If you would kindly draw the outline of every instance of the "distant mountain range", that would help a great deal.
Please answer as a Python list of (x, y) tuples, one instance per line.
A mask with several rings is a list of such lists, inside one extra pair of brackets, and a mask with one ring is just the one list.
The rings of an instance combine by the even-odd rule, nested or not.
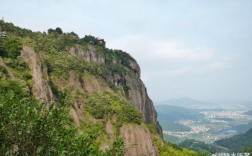
[(172, 105), (177, 106), (194, 109), (201, 109), (210, 110), (221, 111), (225, 109), (232, 110), (252, 110), (252, 101), (234, 101), (230, 100), (220, 102), (220, 101), (216, 103), (212, 102), (208, 102), (194, 99), (187, 97), (184, 97), (180, 98), (174, 99), (162, 101), (155, 101), (154, 104), (157, 105)]
[(155, 107), (158, 114), (158, 120), (160, 123), (163, 129), (163, 130), (176, 131), (189, 131), (191, 130), (189, 127), (176, 123), (176, 121), (183, 120), (191, 120), (198, 119), (204, 117), (204, 115), (202, 114), (197, 110), (186, 108), (181, 107), (177, 106), (167, 105), (156, 105)]
[(155, 107), (158, 113), (158, 117), (159, 119), (163, 119), (173, 121), (187, 119), (187, 120), (196, 119), (204, 117), (205, 116), (198, 111), (198, 110), (187, 108), (182, 107), (178, 106), (168, 105), (156, 105)]
[(201, 101), (193, 99), (186, 97), (182, 97), (182, 98), (167, 100), (168, 101), (155, 102), (156, 106), (161, 105), (170, 105), (182, 107), (187, 108), (196, 109), (194, 108), (199, 109), (213, 109), (217, 108), (216, 105), (216, 104), (211, 103), (203, 101)]

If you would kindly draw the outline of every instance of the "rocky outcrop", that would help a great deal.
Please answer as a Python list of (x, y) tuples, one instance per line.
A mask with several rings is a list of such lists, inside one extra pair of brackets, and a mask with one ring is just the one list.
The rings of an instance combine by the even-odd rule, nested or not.
[(104, 140), (101, 144), (100, 149), (104, 151), (110, 148), (108, 147), (110, 146), (113, 144), (115, 137), (116, 139), (116, 134), (115, 134), (113, 125), (111, 121), (112, 120), (108, 120), (105, 125), (105, 131), (107, 135), (107, 138), (105, 139)]
[(77, 89), (82, 89), (90, 93), (92, 93), (96, 91), (99, 91), (110, 90), (109, 88), (104, 81), (91, 75), (87, 75), (81, 76), (75, 73), (71, 72), (70, 71), (69, 85)]
[(149, 97), (147, 93), (147, 91), (144, 84), (143, 84), (142, 80), (132, 75), (127, 75), (125, 76), (126, 84), (129, 88), (128, 95), (127, 97), (130, 102), (142, 113), (145, 119), (148, 123), (154, 123), (156, 122), (157, 114), (154, 107), (152, 102)]
[(158, 154), (157, 150), (153, 144), (150, 132), (142, 125), (134, 125), (128, 124), (130, 125), (124, 125), (120, 130), (120, 134), (123, 136), (125, 145), (125, 150), (126, 148), (125, 155), (128, 156), (136, 156), (140, 155), (147, 156), (157, 156)]
[(75, 47), (70, 48), (70, 53), (79, 57), (83, 58), (84, 60), (89, 62), (90, 61), (96, 62), (98, 63), (105, 64), (105, 59), (104, 55), (98, 52), (94, 46), (90, 45), (89, 44), (87, 50), (83, 50), (83, 49), (80, 45), (76, 45)]
[(153, 103), (149, 97), (147, 93), (146, 87), (140, 78), (140, 69), (139, 65), (135, 62), (131, 61), (130, 64), (132, 72), (129, 73), (125, 75), (121, 75), (117, 73), (111, 73), (110, 77), (109, 77), (116, 86), (121, 87), (127, 86), (128, 88), (127, 93), (125, 93), (125, 96), (129, 101), (132, 104), (138, 109), (144, 117), (147, 122), (150, 123), (155, 123), (157, 120), (157, 114), (153, 105)]
[(48, 81), (48, 77), (47, 73), (44, 68), (44, 66), (40, 57), (32, 48), (25, 46), (24, 46), (21, 52), (21, 56), (29, 65), (30, 70), (31, 68), (32, 73), (32, 77), (33, 83), (32, 88), (32, 92), (37, 99), (42, 101), (49, 105), (53, 102), (53, 95), (51, 89), (48, 84), (47, 81)]

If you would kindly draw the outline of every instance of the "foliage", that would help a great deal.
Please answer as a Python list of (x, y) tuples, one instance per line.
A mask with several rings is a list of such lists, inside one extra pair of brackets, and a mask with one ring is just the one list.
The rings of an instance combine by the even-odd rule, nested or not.
[(199, 153), (203, 155), (210, 155), (214, 153), (223, 152), (227, 152), (226, 150), (217, 146), (211, 144), (207, 144), (203, 142), (194, 140), (192, 139), (188, 139), (179, 144), (179, 146), (184, 147), (182, 148), (187, 148), (198, 152)]
[(97, 92), (88, 96), (87, 101), (87, 111), (91, 114), (97, 119), (110, 118), (115, 115), (118, 117), (118, 121), (119, 127), (124, 123), (135, 123), (139, 124), (143, 122), (143, 118), (141, 114), (131, 105), (123, 98), (110, 92)]
[(124, 142), (123, 138), (119, 137), (113, 142), (113, 143), (110, 147), (106, 152), (107, 156), (124, 156), (125, 150), (124, 146)]
[(7, 76), (8, 78), (8, 72), (6, 68), (2, 66), (0, 66), (0, 79), (6, 79)]
[(8, 37), (3, 40), (0, 40), (0, 56), (7, 57), (14, 59), (15, 59), (20, 55), (20, 51), (22, 47), (22, 45), (20, 39), (12, 37)]
[(38, 103), (24, 93), (17, 83), (13, 81), (1, 82), (0, 87), (0, 135), (0, 155), (97, 155), (102, 152), (98, 151), (98, 146), (94, 142), (96, 136), (89, 134), (79, 135), (76, 128), (73, 127), (68, 117), (67, 113), (68, 109), (64, 107), (54, 107), (47, 108), (44, 104)]
[(98, 43), (99, 39), (93, 36), (89, 35), (85, 35), (85, 37), (80, 39), (79, 43), (83, 45), (83, 44), (87, 43), (95, 45)]
[[(112, 71), (116, 69), (117, 70), (124, 70), (122, 69), (118, 69), (117, 65), (121, 66), (120, 65), (125, 68), (126, 67), (128, 69), (132, 69), (132, 67), (130, 65), (130, 61), (136, 62), (132, 56), (131, 56), (127, 53), (121, 50), (114, 50), (106, 48), (104, 53), (105, 55), (106, 60), (106, 64), (112, 69)], [(117, 63), (114, 63), (115, 62)]]
[(45, 62), (47, 66), (49, 74), (53, 74), (59, 77), (61, 77), (65, 79), (68, 79), (69, 77), (69, 73), (70, 71), (74, 71), (80, 75), (81, 75), (86, 72), (97, 76), (105, 77), (107, 73), (107, 69), (103, 66), (100, 65), (93, 62), (86, 62), (82, 59), (69, 54), (70, 53), (64, 52), (60, 52), (62, 53), (44, 53)]
[[(15, 27), (13, 23), (9, 23), (5, 22), (2, 20), (0, 20), (0, 28), (3, 30), (0, 30), (1, 31), (5, 31), (12, 34), (16, 36), (23, 37), (29, 37), (27, 36), (31, 37), (33, 34), (34, 33), (30, 30), (22, 28), (16, 26)], [(8, 34), (7, 35), (8, 37)]]
[(187, 149), (181, 148), (174, 144), (169, 143), (165, 141), (164, 140), (164, 144), (162, 145), (158, 144), (157, 146), (160, 153), (160, 156), (197, 156), (199, 155), (195, 152)]
[(57, 27), (55, 30), (50, 28), (49, 30), (48, 28), (48, 34), (53, 33), (63, 34), (63, 32), (61, 28)]

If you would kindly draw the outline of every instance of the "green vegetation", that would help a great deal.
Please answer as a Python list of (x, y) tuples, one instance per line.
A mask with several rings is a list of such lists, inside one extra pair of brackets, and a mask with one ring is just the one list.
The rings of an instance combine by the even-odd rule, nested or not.
[(78, 134), (76, 127), (75, 129), (67, 114), (67, 107), (62, 106), (57, 108), (56, 106), (48, 108), (44, 104), (36, 102), (34, 99), (29, 96), (29, 93), (23, 91), (23, 90), (16, 81), (1, 81), (0, 86), (0, 155), (98, 155), (103, 153), (98, 150), (98, 146), (94, 142), (96, 136), (94, 130), (91, 134), (86, 133), (82, 135)]
[(177, 144), (181, 143), (180, 142), (180, 138), (176, 137), (171, 135), (163, 134), (164, 136), (164, 140), (165, 140), (172, 143)]
[(223, 148), (219, 147), (215, 145), (209, 144), (207, 144), (203, 142), (191, 139), (188, 139), (179, 144), (179, 146), (184, 147), (182, 148), (187, 148), (198, 152), (201, 155), (210, 156), (215, 153), (227, 152), (228, 151)]
[(48, 34), (55, 33), (59, 34), (63, 34), (63, 32), (61, 28), (57, 27), (55, 30), (50, 28), (49, 30), (48, 28)]
[(7, 37), (7, 38), (0, 40), (0, 56), (15, 59), (20, 55), (20, 51), (22, 47), (22, 45), (20, 39), (19, 39), (15, 37)]
[[(155, 124), (147, 124), (148, 129), (149, 129), (152, 134), (152, 139), (159, 152), (160, 156), (193, 156), (199, 156), (199, 154), (194, 151), (186, 149), (187, 148), (182, 148), (175, 144), (168, 142), (164, 140), (162, 140), (158, 137), (159, 135), (157, 127)], [(156, 124), (158, 124), (157, 122)]]
[(49, 74), (53, 74), (52, 75), (62, 79), (62, 78), (66, 80), (69, 78), (70, 71), (74, 71), (74, 72), (79, 74), (80, 75), (87, 73), (105, 78), (108, 73), (108, 71), (106, 67), (100, 65), (93, 62), (84, 62), (83, 59), (73, 56), (66, 52), (56, 53), (48, 53), (44, 52), (43, 54), (47, 68)]
[(234, 126), (233, 125), (230, 129), (238, 130), (236, 131), (239, 133), (244, 133), (250, 129), (251, 129), (252, 125), (252, 121), (250, 121), (250, 122), (246, 124), (242, 124)]
[(97, 119), (112, 118), (113, 116), (117, 116), (117, 121), (116, 125), (119, 129), (121, 127), (123, 123), (134, 123), (139, 124), (143, 122), (144, 121), (142, 115), (122, 97), (116, 95), (111, 92), (95, 92), (97, 93), (90, 94), (87, 99), (86, 104), (87, 102), (87, 111), (93, 116)]
[(246, 132), (246, 133), (233, 136), (229, 138), (219, 140), (214, 143), (216, 144), (227, 148), (232, 152), (241, 152), (245, 149), (248, 149), (252, 147), (252, 129), (251, 129)]
[(181, 148), (178, 146), (177, 145), (166, 142), (165, 141), (163, 146), (158, 146), (158, 148), (160, 152), (160, 156), (169, 156), (167, 155), (176, 156), (197, 156), (199, 155), (195, 152), (184, 148)]

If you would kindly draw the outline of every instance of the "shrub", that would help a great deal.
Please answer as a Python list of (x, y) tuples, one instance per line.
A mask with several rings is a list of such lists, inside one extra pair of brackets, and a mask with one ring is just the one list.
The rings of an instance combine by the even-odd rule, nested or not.
[(47, 107), (43, 104), (37, 102), (22, 92), (22, 90), (16, 82), (10, 81), (9, 82), (5, 81), (0, 83), (0, 155), (100, 155), (103, 153), (98, 148), (98, 146), (95, 142), (96, 136), (87, 133), (80, 135), (71, 123), (70, 119), (68, 117), (68, 109), (65, 107)]
[(0, 53), (0, 55), (4, 57), (8, 57), (14, 59), (16, 59), (20, 54), (21, 48), (22, 50), (22, 45), (20, 39), (16, 38), (7, 38), (9, 37), (5, 38), (2, 42), (1, 40)]

